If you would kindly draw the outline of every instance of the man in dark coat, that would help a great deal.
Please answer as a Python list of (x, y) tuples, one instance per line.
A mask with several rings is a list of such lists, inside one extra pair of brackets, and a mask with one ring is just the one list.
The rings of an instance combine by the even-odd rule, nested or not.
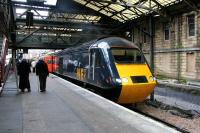
[(40, 86), (40, 92), (45, 92), (46, 90), (46, 81), (47, 77), (49, 74), (48, 67), (46, 63), (42, 60), (39, 60), (36, 65), (36, 75), (39, 76)]
[(19, 87), (21, 90), (21, 92), (25, 92), (24, 91), (26, 87), (29, 93), (31, 91), (30, 86), (29, 77), (29, 73), (31, 72), (29, 63), (25, 60), (27, 59), (23, 59), (21, 62), (20, 64), (19, 62), (18, 68), (19, 82)]

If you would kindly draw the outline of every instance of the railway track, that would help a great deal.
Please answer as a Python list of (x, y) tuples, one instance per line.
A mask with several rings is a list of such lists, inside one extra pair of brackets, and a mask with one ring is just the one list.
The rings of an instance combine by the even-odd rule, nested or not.
[(159, 122), (164, 124), (165, 125), (166, 125), (177, 130), (178, 131), (182, 132), (183, 133), (190, 133), (190, 131), (188, 131), (185, 129), (180, 128), (172, 124), (158, 118), (143, 112), (141, 110), (137, 109), (138, 108), (130, 105), (128, 105), (123, 106), (133, 111), (145, 116)]

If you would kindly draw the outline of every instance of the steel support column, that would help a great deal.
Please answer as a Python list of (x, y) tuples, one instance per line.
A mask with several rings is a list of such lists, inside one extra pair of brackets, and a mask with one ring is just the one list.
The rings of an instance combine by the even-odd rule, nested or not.
[(18, 90), (18, 78), (17, 73), (18, 69), (17, 71), (16, 57), (16, 49), (12, 49), (12, 67), (14, 71), (16, 80), (17, 92)]
[[(154, 24), (152, 15), (150, 15), (149, 18), (149, 27), (150, 41), (150, 67), (153, 74), (154, 76), (154, 42), (153, 37), (154, 39), (154, 32), (153, 34), (154, 30)], [(152, 102), (154, 99), (154, 90), (151, 94), (150, 99)]]

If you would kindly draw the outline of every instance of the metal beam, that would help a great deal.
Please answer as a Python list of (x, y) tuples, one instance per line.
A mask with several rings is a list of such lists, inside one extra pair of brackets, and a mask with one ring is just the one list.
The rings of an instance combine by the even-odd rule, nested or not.
[(13, 6), (18, 5), (23, 5), (36, 7), (49, 8), (53, 8), (56, 6), (44, 4), (38, 4), (34, 3), (34, 4), (27, 2), (13, 1), (12, 2)]
[(61, 35), (66, 33), (67, 31), (67, 30), (66, 28), (63, 32), (62, 30), (62, 34), (61, 32), (60, 34), (55, 37), (57, 38), (54, 38), (50, 43), (49, 41), (49, 45), (50, 45), (56, 40), (61, 37)]
[(192, 8), (193, 10), (198, 12), (199, 10), (195, 4), (191, 2), (193, 1), (189, 0), (191, 1), (185, 0), (183, 0), (186, 4)]
[(24, 43), (16, 46), (12, 45), (9, 46), (9, 48), (14, 49), (12, 48), (19, 49), (25, 49), (23, 48), (32, 49), (64, 49), (68, 47), (72, 47), (72, 45), (63, 43), (64, 44), (60, 44), (50, 45), (47, 43)]
[[(37, 26), (48, 26), (46, 27), (51, 26), (57, 27), (70, 28), (75, 28), (84, 29), (99, 30), (109, 30), (114, 29), (112, 28), (116, 26), (115, 25), (99, 24), (86, 23), (70, 22), (53, 21), (50, 20), (33, 20), (34, 25)], [(26, 23), (26, 19), (21, 19), (20, 18), (16, 19), (16, 21), (17, 25), (22, 24), (24, 25)], [(123, 29), (118, 29), (121, 30)]]
[(32, 32), (28, 35), (18, 42), (16, 43), (17, 45), (21, 43), (32, 35), (36, 32), (40, 30), (41, 28), (37, 29), (36, 30)]

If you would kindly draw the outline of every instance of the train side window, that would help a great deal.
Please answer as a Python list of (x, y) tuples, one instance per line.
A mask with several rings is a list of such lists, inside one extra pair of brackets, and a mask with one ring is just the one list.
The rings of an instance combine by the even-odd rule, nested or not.
[(96, 50), (96, 52), (95, 57), (96, 55), (95, 59), (96, 57), (95, 64), (95, 68), (97, 68), (101, 67), (101, 58), (99, 50)]
[(88, 67), (89, 63), (89, 59), (88, 61), (89, 57), (89, 56), (87, 52), (85, 52), (82, 54), (82, 58), (81, 62), (83, 66), (83, 68)]
[(51, 59), (48, 59), (47, 64), (51, 64)]

